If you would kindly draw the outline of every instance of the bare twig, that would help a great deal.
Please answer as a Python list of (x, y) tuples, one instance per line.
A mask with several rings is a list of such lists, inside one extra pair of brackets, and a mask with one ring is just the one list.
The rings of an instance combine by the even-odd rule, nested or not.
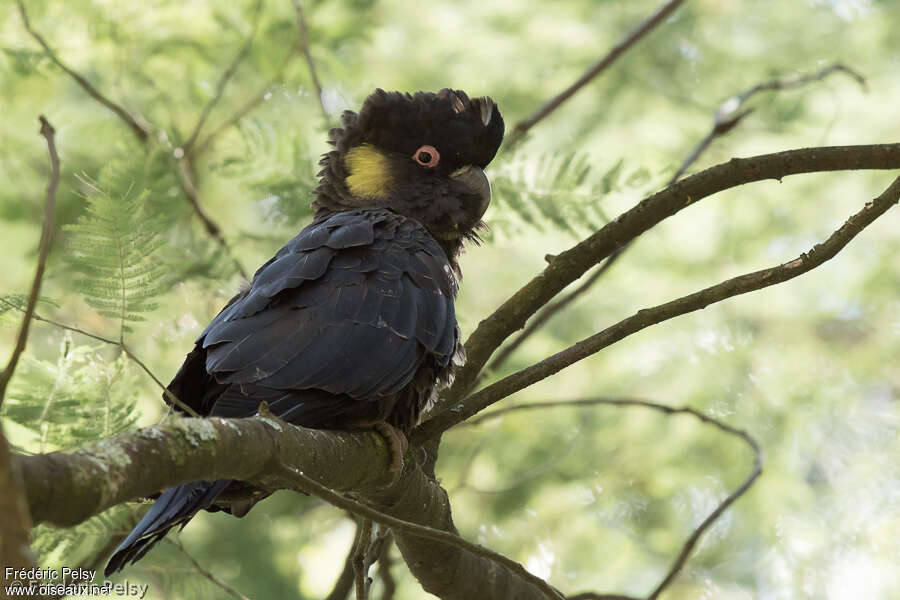
[(518, 577), (526, 581), (539, 590), (550, 600), (565, 600), (564, 596), (542, 579), (531, 574), (520, 564), (503, 555), (467, 541), (455, 534), (396, 518), (381, 512), (333, 491), (315, 481), (289, 465), (281, 464), (281, 470), (284, 477), (295, 482), (298, 487), (323, 499), (333, 505), (393, 529), (460, 548), (470, 553), (487, 559), (505, 568)]
[(390, 530), (385, 530), (383, 541), (379, 551), (378, 560), (378, 573), (383, 585), (381, 600), (393, 600), (396, 590), (396, 584), (391, 569), (393, 561), (391, 557), (391, 550), (393, 543), (393, 537)]
[(200, 203), (198, 194), (190, 170), (190, 164), (185, 157), (178, 160), (175, 168), (183, 193), (207, 232), (219, 245), (233, 263), (236, 269), (244, 279), (248, 279), (248, 275), (242, 265), (234, 255), (219, 226), (207, 213)]
[(149, 132), (145, 126), (140, 123), (125, 109), (105, 96), (81, 75), (67, 66), (51, 48), (41, 35), (31, 27), (23, 0), (17, 0), (18, 7), (25, 27), (28, 32), (44, 49), (49, 58), (62, 70), (68, 75), (91, 97), (113, 112), (126, 123), (138, 139), (142, 142), (146, 142), (149, 138)]
[(791, 89), (803, 86), (810, 83), (821, 81), (834, 72), (842, 72), (854, 79), (865, 89), (866, 81), (863, 76), (852, 69), (840, 63), (835, 63), (812, 74), (778, 78), (759, 83), (730, 97), (719, 106), (714, 115), (712, 127), (706, 136), (696, 145), (670, 180), (669, 184), (674, 183), (690, 168), (715, 139), (728, 133), (753, 111), (753, 108), (741, 110), (746, 102), (753, 96), (764, 91), (773, 91)]
[[(561, 407), (580, 407), (604, 405), (608, 406), (648, 408), (669, 415), (687, 414), (728, 434), (739, 438), (754, 452), (754, 462), (752, 471), (738, 488), (723, 500), (692, 533), (683, 545), (678, 555), (663, 580), (646, 599), (655, 600), (675, 578), (681, 570), (702, 535), (725, 511), (732, 504), (750, 488), (762, 472), (762, 452), (756, 440), (745, 431), (734, 427), (689, 407), (674, 408), (669, 406), (641, 399), (599, 398), (549, 402), (536, 402), (506, 407), (483, 414), (472, 421), (471, 425), (480, 424), (512, 412)], [(617, 595), (578, 594), (575, 598), (623, 598)]]
[(368, 550), (372, 539), (373, 525), (371, 520), (367, 518), (360, 519), (358, 533), (352, 558), (354, 577), (355, 596), (356, 600), (368, 600), (368, 593), (371, 580), (368, 576), (368, 571), (370, 564), (368, 560)]
[(311, 53), (310, 49), (308, 31), (305, 15), (302, 5), (301, 0), (292, 0), (296, 13), (299, 35), (299, 42), (308, 67), (309, 73), (316, 91), (319, 105), (321, 109), (326, 123), (329, 123), (329, 116), (324, 102), (323, 91)]
[[(75, 326), (71, 326), (54, 320), (45, 318), (33, 311), (31, 318), (65, 330), (80, 334), (98, 341), (119, 347), (125, 355), (147, 374), (162, 391), (168, 400), (179, 407), (191, 416), (201, 417), (196, 411), (182, 401), (163, 384), (138, 356), (131, 351), (122, 341), (98, 335)], [(24, 310), (20, 307), (0, 297), (0, 302), (17, 310)]]
[(356, 524), (356, 530), (350, 549), (344, 562), (344, 566), (335, 583), (332, 590), (324, 600), (345, 600), (354, 586), (354, 560), (362, 531), (361, 522), (350, 513), (349, 515)]
[[(747, 433), (689, 407), (675, 408), (645, 400), (627, 399), (596, 398), (567, 401), (530, 403), (503, 408), (482, 415), (476, 420), (479, 424), (510, 412), (567, 406), (594, 406), (598, 405), (640, 407), (656, 410), (670, 415), (679, 414), (688, 414), (729, 434), (740, 438), (754, 452), (754, 463), (752, 471), (740, 486), (720, 503), (716, 508), (692, 533), (684, 544), (666, 576), (648, 597), (648, 600), (655, 600), (674, 579), (683, 567), (700, 537), (721, 515), (733, 503), (750, 488), (762, 472), (762, 452), (754, 438)], [(576, 597), (605, 598), (621, 597), (613, 595), (593, 595), (585, 596), (580, 594)]]
[(826, 240), (795, 259), (774, 267), (739, 276), (669, 302), (639, 311), (635, 314), (547, 358), (482, 389), (471, 396), (455, 411), (446, 411), (424, 425), (432, 427), (432, 432), (441, 431), (472, 416), (495, 402), (550, 376), (575, 363), (641, 330), (669, 319), (705, 308), (709, 305), (736, 296), (782, 283), (808, 272), (834, 257), (859, 233), (897, 203), (900, 198), (900, 176), (880, 196), (867, 203)]
[(30, 325), (39, 296), (47, 261), (51, 247), (55, 223), (56, 190), (59, 182), (60, 174), (60, 168), (59, 159), (55, 144), (55, 130), (42, 114), (39, 118), (41, 125), (40, 134), (45, 138), (48, 150), (50, 163), (50, 172), (43, 214), (43, 225), (39, 244), (38, 261), (35, 274), (24, 311), (24, 315), (12, 354), (5, 368), (0, 375), (0, 405), (2, 405), (6, 389), (11, 379), (21, 355), (25, 351)]
[(218, 577), (200, 565), (198, 561), (186, 550), (180, 540), (175, 540), (170, 537), (165, 537), (163, 539), (178, 548), (181, 552), (190, 562), (194, 570), (215, 585), (223, 590), (229, 595), (242, 600), (250, 600), (246, 596), (240, 593)]
[(673, 11), (682, 4), (684, 0), (669, 0), (624, 37), (602, 58), (588, 69), (581, 77), (565, 90), (547, 102), (531, 115), (515, 125), (507, 139), (507, 145), (511, 146), (518, 142), (532, 127), (545, 118), (608, 67), (627, 50), (634, 45), (659, 24)]
[(293, 48), (284, 58), (281, 65), (276, 74), (268, 81), (264, 85), (251, 99), (244, 104), (232, 115), (219, 125), (204, 138), (195, 144), (193, 151), (194, 156), (202, 155), (208, 148), (224, 131), (240, 122), (243, 118), (264, 102), (272, 87), (279, 83), (283, 78), (285, 70), (291, 59), (296, 55)]
[(204, 107), (191, 134), (182, 147), (186, 156), (192, 155), (195, 143), (210, 113), (223, 96), (224, 90), (240, 65), (248, 55), (257, 34), (260, 15), (264, 0), (257, 0), (254, 7), (252, 28), (250, 33), (229, 66), (220, 77), (213, 95)]

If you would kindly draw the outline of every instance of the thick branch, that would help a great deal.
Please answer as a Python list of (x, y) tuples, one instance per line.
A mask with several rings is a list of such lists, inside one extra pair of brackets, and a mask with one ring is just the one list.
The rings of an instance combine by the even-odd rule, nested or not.
[(34, 558), (29, 548), (31, 523), (26, 502), (23, 493), (23, 487), (19, 471), (11, 461), (11, 456), (5, 435), (0, 426), (0, 565), (22, 568), (33, 566)]
[(547, 102), (531, 115), (515, 125), (507, 140), (507, 145), (511, 146), (519, 141), (532, 127), (545, 118), (612, 64), (627, 50), (634, 45), (668, 16), (673, 11), (682, 4), (684, 0), (669, 0), (618, 42), (606, 55), (593, 65), (577, 80), (565, 90)]
[(453, 410), (444, 412), (420, 427), (419, 436), (435, 435), (468, 418), (495, 402), (527, 387), (637, 332), (671, 318), (699, 310), (722, 300), (787, 281), (814, 269), (833, 257), (859, 233), (897, 203), (900, 198), (900, 178), (897, 178), (880, 196), (866, 204), (863, 209), (852, 216), (825, 241), (793, 260), (775, 267), (739, 276), (667, 303), (643, 310), (572, 346), (478, 391)]
[[(454, 528), (446, 492), (413, 461), (408, 461), (402, 477), (397, 482), (389, 471), (389, 454), (382, 436), (372, 433), (355, 433), (301, 429), (265, 416), (243, 419), (204, 419), (172, 418), (162, 424), (89, 445), (76, 452), (14, 457), (13, 465), (20, 470), (33, 521), (69, 527), (111, 506), (181, 483), (198, 480), (235, 479), (253, 482), (268, 489), (285, 488), (306, 490), (326, 498), (334, 504), (387, 525), (395, 531), (397, 544), (413, 573), (426, 589), (447, 600), (469, 598), (547, 600), (549, 585), (538, 582), (517, 563), (460, 539)], [(374, 510), (341, 496), (336, 501), (333, 490), (350, 491), (367, 502)], [(291, 456), (291, 465), (286, 469), (281, 460)]]
[(900, 169), (900, 144), (845, 146), (800, 149), (740, 159), (736, 158), (683, 179), (650, 196), (572, 248), (556, 256), (545, 270), (520, 289), (492, 314), (481, 322), (466, 342), (467, 362), (457, 373), (454, 384), (441, 398), (429, 414), (430, 418), (414, 432), (414, 440), (420, 441), (447, 428), (432, 421), (441, 414), (445, 424), (457, 420), (443, 413), (461, 408), (460, 402), (472, 389), (480, 372), (492, 354), (508, 336), (524, 326), (527, 319), (583, 273), (647, 230), (692, 204), (715, 193), (751, 182), (772, 179), (780, 180), (787, 175), (826, 171), (872, 169)]
[(39, 118), (41, 125), (40, 134), (45, 137), (48, 149), (50, 164), (50, 173), (43, 214), (43, 225), (39, 245), (38, 262), (32, 284), (24, 311), (23, 319), (12, 354), (5, 369), (0, 374), (0, 405), (2, 405), (6, 389), (11, 379), (21, 355), (24, 351), (27, 343), (28, 334), (39, 296), (47, 261), (49, 256), (55, 224), (56, 191), (60, 176), (60, 165), (55, 143), (55, 130), (42, 114)]
[[(378, 435), (317, 431), (286, 426), (272, 419), (260, 417), (231, 420), (217, 418), (199, 419), (173, 417), (158, 425), (91, 444), (72, 454), (59, 452), (29, 456), (16, 456), (13, 461), (21, 470), (32, 517), (35, 523), (47, 522), (60, 526), (72, 526), (110, 507), (184, 482), (228, 478), (256, 481), (283, 456), (297, 457), (297, 466), (319, 481), (339, 490), (362, 489), (388, 482), (386, 452), (378, 448), (384, 443)], [(233, 452), (239, 446), (243, 452)], [(342, 469), (332, 468), (341, 463)]]

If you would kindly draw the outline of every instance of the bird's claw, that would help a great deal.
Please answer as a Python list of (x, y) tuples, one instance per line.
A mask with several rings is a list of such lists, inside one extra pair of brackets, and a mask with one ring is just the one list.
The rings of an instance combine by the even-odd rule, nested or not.
[(409, 443), (403, 432), (384, 421), (380, 421), (373, 424), (373, 429), (382, 435), (385, 440), (390, 456), (389, 472), (394, 475), (394, 481), (398, 480), (402, 472), (405, 464), (404, 459)]

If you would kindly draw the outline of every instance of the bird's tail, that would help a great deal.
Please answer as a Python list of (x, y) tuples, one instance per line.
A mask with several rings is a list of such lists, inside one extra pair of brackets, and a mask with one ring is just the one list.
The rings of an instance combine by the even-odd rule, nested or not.
[(164, 537), (171, 528), (179, 525), (184, 526), (197, 512), (210, 506), (214, 500), (232, 481), (228, 480), (218, 480), (213, 482), (205, 481), (193, 482), (165, 490), (150, 509), (116, 550), (106, 566), (104, 573), (108, 576), (122, 569), (126, 564), (135, 562), (141, 558), (159, 541)]

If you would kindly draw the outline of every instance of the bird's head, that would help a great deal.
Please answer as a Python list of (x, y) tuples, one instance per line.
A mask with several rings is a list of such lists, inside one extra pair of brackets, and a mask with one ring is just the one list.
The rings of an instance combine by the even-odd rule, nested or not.
[(417, 220), (439, 240), (455, 243), (473, 235), (490, 201), (490, 184), (483, 170), (494, 157), (503, 138), (504, 122), (493, 100), (487, 97), (470, 99), (463, 91), (444, 89), (437, 93), (419, 92), (412, 95), (378, 89), (366, 99), (359, 113), (345, 112), (342, 117), (343, 127), (330, 132), (331, 142), (336, 149), (323, 156), (320, 180), (314, 205), (319, 214), (365, 207), (386, 208)]

